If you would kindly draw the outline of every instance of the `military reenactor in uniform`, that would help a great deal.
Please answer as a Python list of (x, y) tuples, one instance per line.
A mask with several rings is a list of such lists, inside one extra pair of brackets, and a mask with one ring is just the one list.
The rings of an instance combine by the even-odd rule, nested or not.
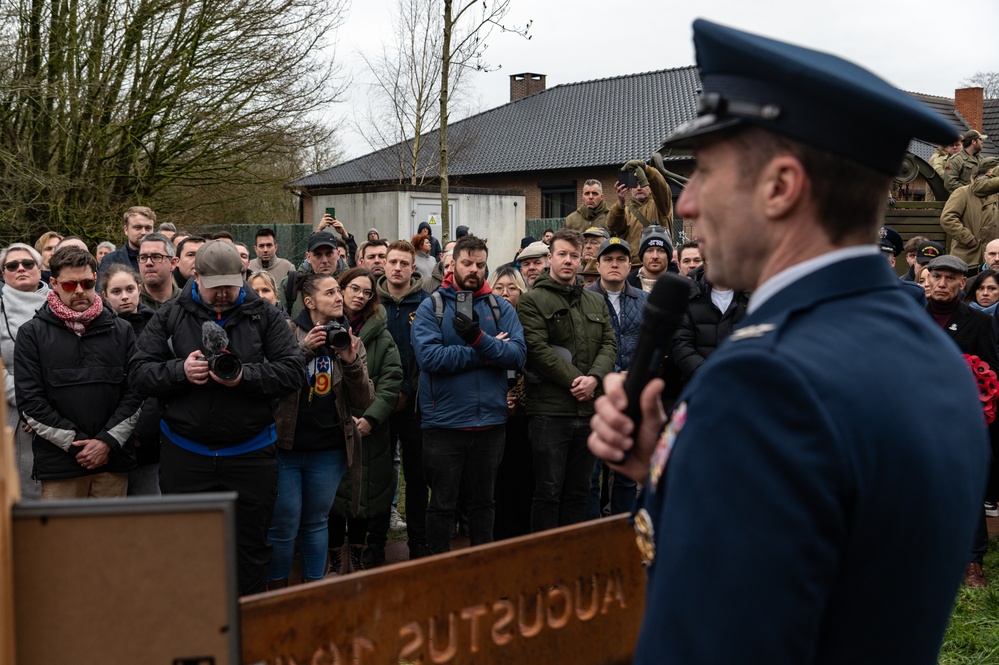
[(601, 181), (594, 179), (585, 181), (583, 188), (583, 204), (575, 211), (566, 217), (564, 221), (564, 227), (574, 229), (582, 232), (591, 227), (606, 227), (609, 210), (604, 200), (604, 196)]
[(970, 275), (976, 275), (983, 260), (983, 251), (986, 245), (999, 235), (997, 224), (997, 202), (999, 202), (999, 177), (992, 175), (999, 163), (999, 159), (990, 157), (981, 161), (973, 182), (957, 188), (947, 200), (940, 218), (940, 225), (948, 235), (951, 254), (959, 258), (971, 267)]
[(958, 136), (954, 142), (948, 145), (938, 146), (929, 160), (930, 165), (938, 174), (941, 178), (945, 177), (945, 168), (948, 159), (962, 149), (962, 144), (963, 136)]
[[(708, 278), (721, 287), (753, 291), (746, 317), (684, 388), (668, 422), (658, 400), (664, 384), (653, 380), (641, 393), (642, 423), (638, 432), (624, 411), (628, 401), (620, 374), (608, 376), (592, 422), (591, 450), (646, 487), (635, 521), (649, 566), (646, 609), (634, 663), (878, 663), (935, 664), (981, 507), (990, 449), (972, 371), (945, 334), (908, 299), (874, 241), (885, 204), (884, 193), (913, 136), (938, 144), (950, 141), (952, 126), (913, 98), (856, 65), (828, 55), (699, 20), (693, 25), (703, 91), (698, 117), (673, 131), (666, 145), (690, 145), (697, 165), (676, 207), (701, 239)], [(933, 418), (887, 418), (884, 414), (911, 413), (911, 399), (896, 387), (929, 380), (933, 386)], [(884, 359), (900, 357), (916, 361), (886, 365)]]
[(979, 168), (982, 157), (981, 153), (984, 139), (989, 138), (975, 130), (970, 130), (962, 136), (963, 149), (949, 158), (946, 164), (944, 182), (948, 191), (952, 193), (960, 186), (969, 184), (972, 178)]
[[(648, 167), (644, 161), (635, 159), (628, 162), (621, 169), (622, 174), (633, 173), (637, 180), (637, 187), (627, 188), (620, 180), (616, 185), (617, 201), (611, 208), (607, 221), (607, 227), (611, 235), (622, 238), (628, 242), (631, 247), (640, 247), (643, 230), (651, 226), (661, 226), (671, 230), (673, 219), (673, 209), (672, 194), (666, 180), (657, 169)], [(637, 254), (632, 257), (632, 267), (636, 268), (642, 264)]]

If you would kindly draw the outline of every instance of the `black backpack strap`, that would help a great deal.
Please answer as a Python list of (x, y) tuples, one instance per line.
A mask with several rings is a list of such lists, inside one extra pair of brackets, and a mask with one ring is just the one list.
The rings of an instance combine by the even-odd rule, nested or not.
[(290, 270), (286, 277), (285, 293), (286, 305), (290, 313), (297, 297), (296, 284), (299, 272), (295, 270)]

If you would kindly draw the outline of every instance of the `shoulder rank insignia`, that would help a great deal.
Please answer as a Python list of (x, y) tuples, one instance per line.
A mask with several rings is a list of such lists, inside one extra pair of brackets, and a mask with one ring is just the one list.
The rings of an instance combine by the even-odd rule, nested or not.
[(731, 341), (738, 341), (743, 339), (756, 338), (760, 337), (776, 329), (775, 324), (765, 323), (745, 327), (733, 332), (730, 337)]

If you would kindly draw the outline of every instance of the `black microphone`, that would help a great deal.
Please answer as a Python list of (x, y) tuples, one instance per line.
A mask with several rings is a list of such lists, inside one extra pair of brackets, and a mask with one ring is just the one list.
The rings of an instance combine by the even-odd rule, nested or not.
[(673, 336), (678, 328), (687, 309), (692, 281), (671, 273), (663, 273), (656, 281), (645, 305), (638, 339), (625, 380), (625, 387), (628, 403), (625, 413), (634, 423), (636, 434), (642, 423), (640, 396), (645, 386), (653, 379), (662, 360), (669, 348)]

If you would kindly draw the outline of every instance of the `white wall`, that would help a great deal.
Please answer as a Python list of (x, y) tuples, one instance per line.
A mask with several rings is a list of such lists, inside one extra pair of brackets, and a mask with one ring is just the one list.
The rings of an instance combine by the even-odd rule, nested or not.
[[(377, 227), (383, 238), (391, 240), (401, 238), (410, 239), (418, 222), (417, 207), (422, 218), (430, 208), (427, 204), (437, 203), (436, 210), (439, 215), (439, 196), (427, 192), (385, 191), (378, 192), (316, 196), (313, 200), (311, 221), (313, 228), (317, 227), (327, 207), (335, 207), (337, 216), (359, 244), (365, 239), (367, 228)], [(460, 225), (468, 226), (472, 233), (489, 240), (490, 266), (497, 266), (512, 260), (525, 233), (526, 219), (524, 196), (460, 193), (460, 189), (450, 196), (453, 214), (450, 225), (452, 238), (454, 228)], [(439, 227), (434, 227), (434, 234), (443, 245), (445, 239)]]

